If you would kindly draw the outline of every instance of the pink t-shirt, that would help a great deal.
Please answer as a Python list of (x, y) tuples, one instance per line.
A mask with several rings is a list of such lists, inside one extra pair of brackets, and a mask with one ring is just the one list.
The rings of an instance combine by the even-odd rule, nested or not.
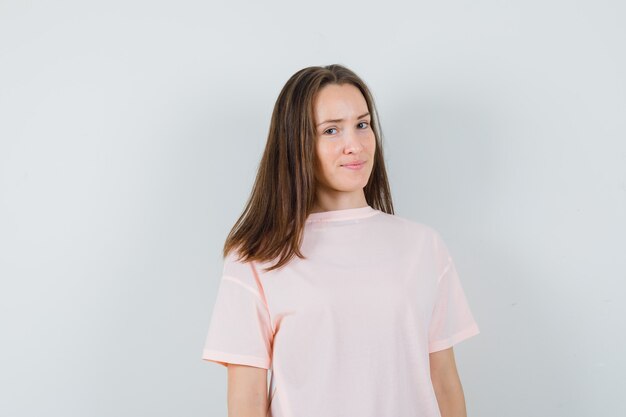
[(310, 214), (305, 227), (302, 252), (308, 259), (294, 258), (281, 269), (265, 272), (261, 270), (272, 263), (240, 263), (232, 253), (224, 261), (223, 271), (201, 359), (224, 365), (234, 363), (269, 369), (270, 380), (268, 393), (271, 417), (441, 417), (430, 377), (429, 353), (445, 349), (480, 332), (472, 315), (451, 256), (439, 233), (429, 226), (365, 206)]

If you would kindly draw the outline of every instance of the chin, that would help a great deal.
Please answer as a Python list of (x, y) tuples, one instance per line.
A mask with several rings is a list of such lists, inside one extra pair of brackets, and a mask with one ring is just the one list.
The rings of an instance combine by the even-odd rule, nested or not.
[(346, 192), (355, 192), (363, 189), (367, 184), (367, 182), (363, 182), (362, 184), (338, 184), (332, 187), (337, 191)]

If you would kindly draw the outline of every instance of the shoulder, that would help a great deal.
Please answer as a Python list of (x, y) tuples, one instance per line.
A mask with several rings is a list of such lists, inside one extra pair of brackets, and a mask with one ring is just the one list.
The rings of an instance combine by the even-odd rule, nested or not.
[(226, 279), (233, 279), (238, 281), (251, 287), (256, 287), (258, 283), (258, 276), (257, 271), (258, 267), (256, 262), (252, 261), (243, 261), (240, 257), (240, 253), (233, 249), (223, 260), (222, 277)]
[(439, 232), (431, 225), (399, 215), (386, 213), (381, 211), (378, 217), (380, 222), (393, 231), (421, 241), (429, 241), (433, 244), (442, 240)]
[(415, 251), (425, 258), (434, 259), (437, 264), (441, 267), (445, 267), (449, 262), (451, 258), (448, 248), (440, 232), (433, 226), (422, 222), (398, 215), (381, 212), (378, 220), (392, 235), (394, 240), (401, 245), (408, 245)]

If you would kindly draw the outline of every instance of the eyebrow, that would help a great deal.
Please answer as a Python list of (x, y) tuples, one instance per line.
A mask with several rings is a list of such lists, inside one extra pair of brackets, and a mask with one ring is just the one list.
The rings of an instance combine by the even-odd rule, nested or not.
[[(344, 119), (330, 119), (332, 120), (327, 120), (320, 123), (316, 126), (319, 126), (326, 123), (335, 123), (344, 121)], [(369, 115), (371, 114), (368, 112), (361, 115), (356, 118), (359, 119), (360, 119)]]

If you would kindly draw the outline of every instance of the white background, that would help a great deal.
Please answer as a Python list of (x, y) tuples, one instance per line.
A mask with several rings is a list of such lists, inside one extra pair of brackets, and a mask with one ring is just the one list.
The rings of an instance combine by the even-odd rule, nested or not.
[(0, 416), (226, 416), (226, 368), (199, 359), (220, 275), (222, 243), (247, 199), (266, 138), (273, 104), (282, 86), (293, 73), (306, 66), (340, 63), (356, 71), (372, 89), (380, 114), (396, 214), (431, 225), (439, 231), (449, 246), (482, 334), (454, 347), (470, 416), (491, 417), (624, 417), (626, 230), (626, 8), (621, 1), (558, 1), (336, 2), (86, 1), (0, 1)]

